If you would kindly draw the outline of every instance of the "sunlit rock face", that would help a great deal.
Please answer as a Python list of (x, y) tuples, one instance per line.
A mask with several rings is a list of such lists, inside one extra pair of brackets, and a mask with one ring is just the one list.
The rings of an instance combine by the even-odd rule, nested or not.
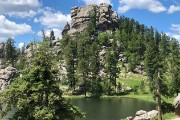
[(175, 111), (176, 115), (180, 116), (180, 92), (179, 94), (174, 100), (173, 104), (175, 108)]
[(6, 67), (5, 66), (1, 64), (1, 60), (0, 62), (0, 91), (1, 91), (5, 90), (10, 83), (13, 78), (14, 77), (16, 73), (16, 69), (13, 67), (9, 65), (10, 66)]
[(9, 66), (5, 65), (4, 61), (3, 63), (4, 54), (4, 50), (5, 44), (4, 43), (0, 43), (0, 91), (1, 91), (5, 90), (10, 83), (13, 78), (14, 77), (16, 73), (16, 69), (10, 65)]
[(70, 24), (67, 22), (62, 32), (62, 35), (66, 35), (70, 29)]
[(4, 43), (0, 43), (0, 57), (1, 59), (4, 55), (4, 45), (5, 47)]
[[(72, 7), (71, 10), (71, 28), (68, 32), (69, 35), (73, 34), (77, 32), (81, 32), (86, 28), (87, 28), (88, 23), (90, 20), (90, 15), (94, 9), (95, 7), (96, 11), (96, 20), (97, 28), (95, 28), (99, 31), (113, 30), (117, 29), (118, 25), (118, 16), (116, 12), (112, 10), (112, 6), (108, 4), (104, 3), (103, 3), (98, 6), (99, 5), (94, 5), (94, 4), (86, 6), (78, 7)], [(65, 28), (67, 28), (66, 26)]]

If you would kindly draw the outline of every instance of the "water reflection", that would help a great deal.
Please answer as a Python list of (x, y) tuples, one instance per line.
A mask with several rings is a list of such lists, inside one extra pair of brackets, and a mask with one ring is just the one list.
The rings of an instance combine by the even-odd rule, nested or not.
[[(86, 118), (80, 120), (119, 120), (128, 116), (134, 116), (137, 110), (144, 110), (148, 111), (152, 110), (156, 108), (156, 105), (153, 103), (140, 100), (127, 98), (106, 98), (100, 99), (82, 98), (78, 98), (74, 99), (71, 99), (72, 103), (73, 104), (77, 106), (83, 111), (86, 113)], [(81, 119), (76, 119), (79, 120)]]

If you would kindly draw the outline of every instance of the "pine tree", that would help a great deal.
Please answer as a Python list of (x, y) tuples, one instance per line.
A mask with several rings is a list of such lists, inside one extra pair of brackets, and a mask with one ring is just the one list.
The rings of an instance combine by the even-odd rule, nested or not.
[(75, 40), (70, 39), (69, 42), (64, 51), (66, 64), (67, 76), (68, 82), (69, 80), (70, 87), (74, 89), (75, 90), (76, 83), (75, 74), (76, 69), (77, 65), (76, 60), (77, 55), (76, 51), (77, 53), (77, 48), (76, 44), (77, 44)]
[(145, 67), (149, 81), (150, 85), (150, 88), (151, 90), (158, 99), (158, 120), (162, 120), (161, 105), (161, 96), (162, 90), (161, 92), (162, 82), (162, 78), (161, 67), (161, 63), (159, 59), (159, 52), (155, 42), (155, 40), (150, 40), (147, 46), (147, 47), (145, 55)]
[(68, 45), (69, 41), (71, 38), (69, 35), (65, 35), (61, 41), (60, 40), (61, 44), (60, 47), (63, 49)]
[(153, 85), (151, 86), (154, 86), (153, 79), (155, 79), (154, 76), (155, 72), (156, 73), (158, 69), (158, 61), (159, 63), (158, 58), (158, 50), (156, 45), (155, 47), (155, 42), (156, 41), (153, 40), (149, 41), (149, 42), (146, 49), (145, 58), (145, 69), (147, 73), (147, 75), (150, 81), (152, 81)]
[(26, 50), (25, 46), (26, 45), (22, 46), (21, 50), (20, 48), (19, 50), (18, 61), (16, 66), (18, 69), (19, 70), (25, 69), (24, 68), (26, 65), (25, 52), (25, 48)]
[(90, 48), (89, 41), (88, 43), (89, 38), (87, 34), (85, 33), (83, 34), (82, 35), (78, 41), (77, 48), (78, 48), (77, 51), (77, 56), (78, 64), (77, 68), (80, 78), (82, 81), (84, 87), (84, 91), (85, 97), (88, 90), (89, 72), (89, 61), (90, 51), (89, 53)]
[(52, 30), (50, 34), (49, 43), (50, 41), (49, 45), (50, 43), (50, 47), (52, 47), (52, 41), (55, 40), (54, 31)]
[(8, 61), (10, 61), (8, 62), (14, 66), (15, 62), (17, 59), (17, 55), (15, 45), (14, 46), (15, 41), (11, 38), (10, 38), (6, 41), (5, 46), (5, 60)]
[(39, 44), (37, 50), (36, 48), (35, 56), (31, 59), (31, 63), (29, 67), (28, 67), (22, 71), (22, 77), (19, 77), (12, 82), (8, 88), (8, 89), (3, 92), (0, 93), (0, 99), (1, 105), (6, 103), (6, 106), (1, 107), (1, 113), (0, 111), (1, 120), (12, 108), (16, 107), (16, 111), (14, 115), (13, 116), (13, 120), (25, 120), (23, 119), (30, 120), (67, 120), (65, 119), (74, 120), (76, 116), (77, 117), (81, 117), (83, 116), (81, 112), (77, 108), (73, 106), (66, 100), (62, 97), (62, 92), (60, 89), (56, 79), (56, 70), (53, 65), (53, 57), (48, 44)]
[(45, 32), (44, 29), (41, 30), (43, 41), (47, 41), (46, 38)]
[[(119, 72), (117, 64), (118, 62), (116, 55), (116, 51), (113, 51), (109, 50), (106, 52), (105, 61), (105, 68), (104, 68), (107, 75), (106, 76), (108, 80), (108, 82), (114, 86), (116, 91), (116, 83), (117, 73)], [(110, 88), (108, 88), (109, 90), (108, 91), (110, 92)], [(110, 94), (109, 92), (108, 94)]]
[(170, 61), (169, 59), (171, 65), (170, 67), (171, 75), (173, 90), (176, 94), (177, 96), (180, 91), (180, 71), (179, 73), (180, 69), (180, 50), (178, 41), (174, 39), (173, 38), (170, 42), (170, 52), (171, 50), (170, 55), (170, 59), (169, 57)]
[(90, 85), (89, 88), (90, 86), (89, 90), (91, 94), (92, 92), (92, 95), (96, 97), (100, 97), (101, 96), (103, 91), (102, 90), (102, 86), (101, 81), (102, 81), (99, 75), (100, 65), (99, 50), (100, 49), (98, 43), (96, 38), (90, 47), (90, 59), (89, 57), (90, 61), (89, 59), (90, 63), (89, 61), (90, 66), (89, 64), (90, 80)]

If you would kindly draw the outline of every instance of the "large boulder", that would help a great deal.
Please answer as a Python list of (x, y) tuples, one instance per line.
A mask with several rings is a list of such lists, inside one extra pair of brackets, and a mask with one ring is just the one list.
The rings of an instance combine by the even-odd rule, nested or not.
[(153, 118), (157, 116), (158, 115), (158, 111), (157, 110), (153, 110), (151, 111), (150, 111), (147, 113), (150, 118)]
[(3, 69), (0, 69), (0, 91), (1, 91), (5, 90), (10, 83), (13, 78), (14, 77), (16, 73), (16, 69), (14, 67), (10, 66), (7, 67)]
[[(71, 19), (72, 17), (71, 24), (71, 28), (68, 32), (68, 34), (72, 35), (77, 32), (81, 32), (86, 28), (87, 28), (88, 23), (90, 20), (90, 15), (94, 9), (95, 7), (96, 9), (96, 17), (97, 29), (98, 31), (115, 30), (117, 28), (118, 20), (118, 14), (114, 11), (112, 10), (112, 6), (108, 4), (104, 3), (103, 3), (99, 5), (100, 6), (94, 4), (86, 6), (78, 7), (72, 7), (71, 10)], [(64, 35), (64, 32), (63, 33)]]
[(175, 107), (175, 111), (176, 115), (180, 116), (180, 94), (174, 99), (173, 106)]
[(156, 116), (158, 115), (158, 111), (154, 110), (147, 112), (143, 110), (140, 110), (136, 112), (136, 116), (135, 116), (134, 120), (151, 120)]

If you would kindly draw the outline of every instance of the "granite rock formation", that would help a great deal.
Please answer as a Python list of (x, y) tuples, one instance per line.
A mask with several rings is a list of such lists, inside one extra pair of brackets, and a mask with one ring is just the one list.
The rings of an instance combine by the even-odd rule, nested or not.
[(67, 34), (70, 29), (70, 26), (68, 22), (67, 22), (62, 32), (62, 36), (63, 35)]
[(0, 70), (0, 91), (1, 91), (5, 90), (10, 83), (13, 78), (14, 77), (16, 73), (16, 69), (13, 67), (9, 65), (8, 67), (4, 67), (0, 62), (0, 67), (1, 65)]
[(1, 59), (4, 55), (4, 48), (5, 44), (4, 43), (0, 43), (0, 57)]
[(135, 116), (134, 120), (153, 120), (154, 117), (158, 115), (158, 111), (154, 110), (147, 112), (143, 110), (140, 110), (136, 112), (136, 116)]
[(31, 58), (33, 55), (34, 49), (35, 51), (35, 46), (31, 43), (29, 43), (26, 47), (25, 52), (26, 58)]
[(57, 40), (53, 40), (52, 42), (53, 48), (53, 53), (56, 54), (60, 54), (62, 51), (60, 45), (60, 40), (58, 38)]
[[(71, 25), (71, 29), (67, 33), (71, 35), (77, 32), (81, 32), (87, 27), (88, 23), (90, 20), (90, 15), (91, 15), (93, 10), (96, 10), (96, 24), (97, 28), (95, 28), (99, 31), (114, 30), (118, 27), (118, 16), (116, 12), (112, 10), (112, 6), (108, 4), (104, 3), (103, 3), (99, 5), (100, 6), (94, 4), (86, 6), (78, 7), (72, 7), (71, 10), (71, 20), (72, 18)], [(63, 35), (68, 30), (69, 26), (66, 25), (64, 30), (63, 31)]]
[(180, 94), (174, 99), (173, 106), (175, 107), (175, 111), (176, 115), (180, 116)]

